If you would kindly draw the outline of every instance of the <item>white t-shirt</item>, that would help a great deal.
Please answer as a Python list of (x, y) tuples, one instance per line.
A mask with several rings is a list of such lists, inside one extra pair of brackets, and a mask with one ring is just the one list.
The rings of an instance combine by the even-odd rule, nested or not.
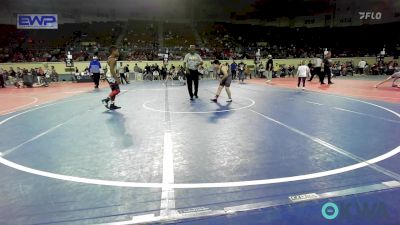
[(119, 65), (118, 70), (120, 74), (124, 74), (125, 71), (123, 66), (120, 66)]
[(45, 69), (44, 74), (45, 72), (45, 77), (48, 78), (50, 78), (51, 74), (51, 70), (47, 69)]
[(198, 68), (198, 67), (202, 61), (201, 56), (196, 53), (193, 54), (189, 53), (185, 55), (184, 61), (185, 62), (188, 69), (193, 70), (197, 70)]
[(309, 67), (305, 65), (302, 65), (298, 67), (297, 73), (298, 77), (306, 77), (310, 75), (310, 71)]
[(358, 65), (359, 68), (365, 68), (366, 64), (366, 61), (360, 61)]
[(322, 65), (322, 59), (320, 58), (315, 58), (314, 61), (314, 67), (321, 67)]

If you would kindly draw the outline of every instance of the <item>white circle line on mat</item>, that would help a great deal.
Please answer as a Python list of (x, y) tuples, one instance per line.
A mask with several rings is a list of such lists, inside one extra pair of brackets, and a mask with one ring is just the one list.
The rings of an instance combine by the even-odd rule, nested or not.
[[(181, 114), (201, 114), (218, 113), (234, 111), (242, 110), (248, 108), (253, 107), (251, 106), (255, 105), (255, 101), (251, 99), (247, 98), (242, 98), (245, 99), (246, 99), (250, 101), (250, 104), (242, 107), (236, 108), (219, 110), (209, 111), (168, 111), (155, 109), (151, 107), (148, 106), (148, 102), (149, 103), (153, 101), (148, 101), (144, 103), (143, 103), (142, 107), (150, 111), (158, 112), (162, 113)], [(217, 104), (215, 103), (209, 103), (212, 104)]]
[[(8, 160), (2, 157), (2, 153), (0, 153), (0, 163), (15, 169), (32, 174), (45, 177), (66, 181), (89, 184), (120, 187), (143, 188), (165, 188), (184, 189), (207, 188), (245, 187), (246, 186), (261, 185), (283, 183), (304, 180), (313, 179), (348, 172), (374, 164), (389, 158), (399, 153), (400, 151), (400, 146), (397, 147), (384, 154), (368, 160), (364, 162), (360, 162), (355, 164), (335, 169), (319, 172), (294, 176), (277, 178), (254, 180), (230, 182), (200, 183), (175, 183), (171, 184), (165, 183), (147, 183), (135, 182), (119, 181), (95, 179), (58, 174), (39, 170), (21, 165)], [(400, 114), (394, 111), (378, 105), (360, 100), (344, 97), (346, 99), (360, 102), (380, 108), (393, 114), (400, 118)], [(0, 125), (7, 121), (22, 114), (18, 114), (0, 121)], [(38, 108), (26, 111), (25, 113), (39, 109)], [(55, 104), (51, 104), (44, 107), (50, 106)]]

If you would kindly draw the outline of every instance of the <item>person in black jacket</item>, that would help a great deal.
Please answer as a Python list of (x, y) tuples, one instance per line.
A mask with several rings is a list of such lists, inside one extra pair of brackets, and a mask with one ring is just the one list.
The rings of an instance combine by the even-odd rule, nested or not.
[(325, 84), (324, 82), (325, 76), (328, 76), (328, 84), (333, 84), (335, 83), (331, 82), (331, 70), (332, 62), (330, 58), (331, 58), (331, 52), (327, 51), (324, 54), (323, 67), (323, 71), (321, 71), (320, 76), (321, 76), (320, 78), (321, 84)]
[(129, 79), (130, 81), (129, 74), (130, 70), (129, 69), (129, 64), (127, 64), (124, 68), (125, 74), (125, 78), (128, 85), (129, 83)]
[(266, 76), (267, 78), (266, 83), (270, 83), (272, 79), (273, 73), (273, 60), (271, 55), (268, 55), (268, 60), (266, 64)]
[(163, 80), (165, 80), (167, 76), (168, 71), (166, 65), (163, 65), (161, 69), (161, 72), (160, 73)]
[(4, 70), (0, 68), (0, 84), (1, 88), (5, 88), (5, 74)]

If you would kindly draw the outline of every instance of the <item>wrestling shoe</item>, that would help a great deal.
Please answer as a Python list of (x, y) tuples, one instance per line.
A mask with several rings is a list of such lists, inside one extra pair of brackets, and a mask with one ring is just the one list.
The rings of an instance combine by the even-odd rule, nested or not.
[(109, 108), (110, 110), (114, 110), (122, 108), (113, 104), (111, 104)]
[(109, 109), (110, 107), (109, 108), (109, 103), (110, 99), (108, 98), (104, 99), (103, 98), (102, 102), (105, 107)]

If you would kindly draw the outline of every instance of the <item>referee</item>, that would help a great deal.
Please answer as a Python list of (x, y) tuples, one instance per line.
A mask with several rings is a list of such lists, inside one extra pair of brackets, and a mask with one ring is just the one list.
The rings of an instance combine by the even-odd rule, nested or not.
[(92, 61), (91, 61), (89, 66), (89, 70), (92, 75), (93, 80), (95, 85), (94, 88), (97, 89), (99, 88), (100, 73), (101, 65), (99, 61), (97, 56), (94, 56)]
[[(203, 62), (200, 56), (200, 55), (195, 52), (195, 45), (190, 45), (190, 49), (189, 47), (190, 52), (185, 56), (184, 61), (184, 66), (186, 73), (187, 78), (188, 90), (190, 96), (190, 100), (192, 101), (194, 100), (193, 96), (194, 97), (198, 98), (198, 90), (199, 76), (198, 67), (203, 64)], [(193, 94), (192, 82), (194, 83), (195, 89)]]
[(325, 84), (324, 81), (326, 75), (328, 78), (328, 84), (334, 84), (331, 80), (331, 65), (332, 67), (331, 52), (329, 51), (325, 51), (324, 53), (323, 68), (323, 72), (322, 70), (320, 74), (321, 74), (320, 79), (321, 84)]

